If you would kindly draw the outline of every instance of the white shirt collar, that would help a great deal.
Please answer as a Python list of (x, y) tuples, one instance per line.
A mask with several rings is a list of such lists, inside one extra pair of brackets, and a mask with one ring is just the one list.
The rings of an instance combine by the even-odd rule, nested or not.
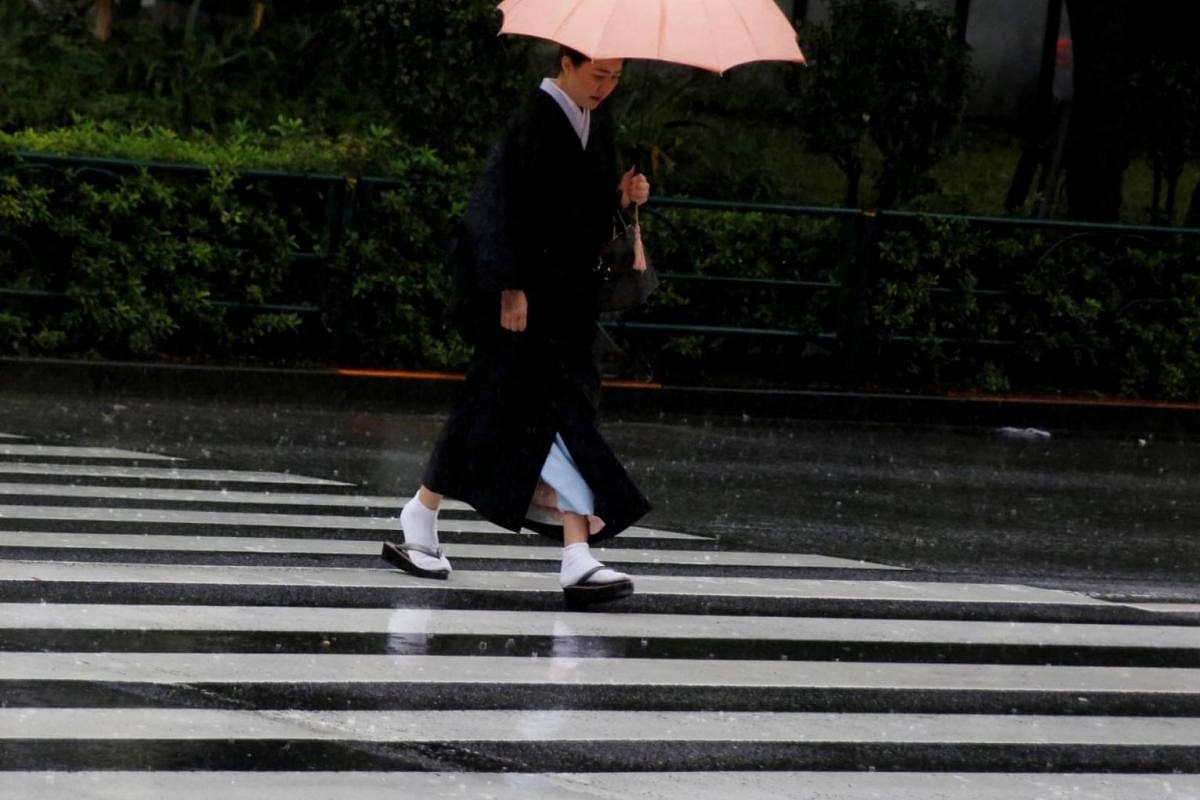
[(590, 110), (581, 108), (550, 78), (545, 78), (540, 85), (540, 89), (552, 97), (563, 110), (572, 126), (579, 137), (582, 147), (586, 149), (590, 133)]

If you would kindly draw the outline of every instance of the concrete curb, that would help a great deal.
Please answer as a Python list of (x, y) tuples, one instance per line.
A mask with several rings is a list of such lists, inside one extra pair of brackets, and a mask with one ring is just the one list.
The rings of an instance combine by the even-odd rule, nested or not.
[[(1014, 437), (1038, 438), (1038, 431), (1127, 433), (1193, 435), (1200, 433), (1200, 404), (1059, 397), (975, 395), (914, 395), (825, 391), (720, 388), (615, 382), (606, 386), (602, 403), (608, 415), (810, 420), (837, 422), (1011, 428)], [(462, 375), (439, 373), (334, 369), (291, 369), (25, 358), (0, 358), (0, 392), (49, 393), (95, 397), (110, 396), (210, 400), (229, 398), (248, 401), (375, 409), (384, 408), (429, 411), (447, 410), (462, 391)]]

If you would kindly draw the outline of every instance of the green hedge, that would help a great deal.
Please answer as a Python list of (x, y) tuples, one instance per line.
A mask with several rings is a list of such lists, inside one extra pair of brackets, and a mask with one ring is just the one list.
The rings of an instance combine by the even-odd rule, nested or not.
[(126, 175), (47, 169), (26, 169), (0, 177), (0, 227), (11, 237), (27, 243), (32, 253), (14, 248), (0, 251), (0, 283), (7, 287), (60, 294), (62, 298), (7, 299), (1, 312), (0, 345), (11, 352), (84, 353), (110, 357), (145, 357), (160, 354), (223, 356), (250, 350), (273, 336), (295, 334), (301, 322), (294, 313), (265, 313), (239, 316), (217, 302), (259, 304), (276, 300), (282, 295), (292, 239), (286, 222), (291, 210), (253, 181), (238, 185), (231, 172), (214, 171), (201, 180), (164, 178), (142, 169)]
[[(933, 385), (954, 385), (991, 390), (1074, 390), (1174, 399), (1200, 400), (1200, 236), (1128, 229), (1065, 229), (992, 226), (937, 219), (922, 219), (901, 224), (883, 238), (872, 299), (872, 318), (879, 349), (877, 364), (904, 363), (914, 379)], [(894, 342), (904, 335), (917, 341)]]
[(409, 158), (396, 164), (395, 184), (373, 194), (359, 193), (355, 225), (331, 261), (330, 316), (339, 344), (336, 350), (341, 363), (440, 369), (458, 368), (464, 365), (468, 352), (452, 323), (453, 271), (446, 258), (457, 220), (465, 207), (474, 170), (448, 166), (427, 151), (414, 151)]
[[(449, 367), (461, 365), (465, 350), (449, 326), (450, 275), (444, 261), (453, 224), (466, 198), (473, 166), (448, 166), (427, 149), (346, 139), (308, 141), (298, 162), (328, 168), (381, 162), (391, 178), (382, 184), (336, 173), (317, 180), (258, 171), (287, 165), (288, 138), (277, 136), (218, 151), (212, 142), (184, 142), (151, 129), (124, 131), (84, 124), (77, 138), (64, 131), (0, 136), (0, 146), (10, 153), (0, 177), (0, 288), (18, 291), (0, 295), (0, 349), (11, 354), (187, 359), (290, 364), (335, 361), (343, 365)], [(117, 164), (62, 166), (16, 157), (12, 151), (51, 141), (71, 141), (58, 151), (82, 157), (104, 143), (107, 129), (111, 153), (157, 161), (191, 154), (214, 155), (206, 168), (130, 168)], [(337, 219), (328, 219), (332, 192)]]
[[(366, 140), (323, 140), (286, 129), (253, 136), (223, 150), (213, 141), (182, 142), (170, 134), (82, 125), (77, 140), (64, 132), (0, 136), (0, 287), (19, 291), (0, 294), (0, 349), (8, 353), (206, 361), (448, 369), (462, 366), (466, 351), (450, 323), (452, 280), (445, 254), (478, 165), (446, 163), (427, 149), (406, 147), (382, 130)], [(1200, 236), (1180, 232), (1049, 227), (927, 216), (850, 214), (836, 210), (801, 215), (660, 207), (642, 217), (648, 245), (659, 270), (669, 274), (789, 281), (788, 285), (668, 280), (647, 307), (624, 318), (631, 322), (800, 332), (799, 336), (748, 336), (725, 332), (616, 331), (640, 363), (624, 367), (671, 381), (879, 387), (891, 390), (987, 389), (1091, 392), (1200, 400)], [(155, 160), (207, 151), (208, 168), (172, 169), (51, 165), (17, 158), (12, 151), (57, 140), (75, 144), (55, 149), (80, 154), (98, 149)], [(330, 169), (328, 176), (288, 176), (255, 171), (263, 167), (286, 167), (292, 154), (299, 166)], [(361, 178), (350, 166), (379, 165), (388, 180)]]
[(1069, 391), (1187, 400), (1200, 400), (1200, 235), (1128, 228), (1060, 228), (931, 216), (810, 216), (671, 209), (665, 213), (671, 225), (651, 219), (644, 225), (660, 269), (714, 276), (760, 277), (830, 286), (747, 286), (676, 282), (634, 320), (803, 331), (801, 339), (747, 337), (718, 334), (664, 338), (656, 345), (659, 365), (669, 371), (739, 383), (867, 386), (891, 390)]

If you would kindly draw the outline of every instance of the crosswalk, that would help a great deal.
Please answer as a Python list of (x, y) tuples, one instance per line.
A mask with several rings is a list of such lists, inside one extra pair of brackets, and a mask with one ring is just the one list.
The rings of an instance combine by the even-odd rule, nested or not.
[(941, 798), (1200, 798), (1200, 621), (1193, 607), (1111, 602), (1068, 591), (1012, 584), (951, 582), (898, 567), (824, 555), (732, 551), (709, 538), (640, 526), (609, 543), (600, 558), (636, 576), (637, 594), (599, 612), (567, 612), (556, 579), (558, 551), (533, 534), (504, 532), (452, 502), (441, 514), (442, 539), (456, 569), (449, 582), (422, 581), (388, 568), (377, 556), (404, 498), (365, 495), (346, 482), (280, 472), (190, 468), (186, 453), (156, 454), (106, 447), (51, 446), (9, 431), (0, 435), (0, 800), (181, 798), (450, 798), (794, 798), (906, 800)]

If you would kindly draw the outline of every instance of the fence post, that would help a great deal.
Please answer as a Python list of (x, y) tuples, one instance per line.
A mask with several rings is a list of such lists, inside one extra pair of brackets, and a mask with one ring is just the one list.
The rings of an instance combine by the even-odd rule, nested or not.
[(354, 194), (346, 191), (346, 179), (339, 176), (328, 180), (325, 187), (327, 192), (323, 224), (319, 240), (321, 255), (319, 262), (319, 274), (321, 319), (320, 323), (325, 329), (324, 344), (323, 348), (325, 357), (334, 362), (340, 354), (340, 335), (341, 323), (338, 312), (339, 300), (332, 297), (332, 285), (331, 266), (345, 234), (346, 221), (350, 215), (347, 205), (353, 202)]
[(843, 250), (843, 289), (840, 336), (845, 360), (844, 365), (846, 378), (853, 383), (862, 375), (868, 334), (870, 287), (882, 230), (882, 218), (878, 212), (865, 210), (850, 220), (846, 241)]

